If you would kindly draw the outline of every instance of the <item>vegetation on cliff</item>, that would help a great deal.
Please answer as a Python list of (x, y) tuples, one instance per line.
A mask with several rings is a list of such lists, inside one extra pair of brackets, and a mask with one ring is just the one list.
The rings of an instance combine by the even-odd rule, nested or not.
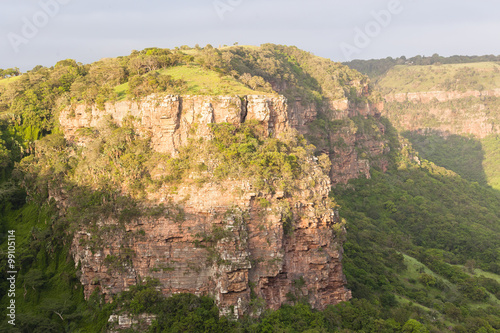
[[(117, 127), (109, 122), (97, 130), (82, 131), (81, 136), (92, 136), (93, 142), (84, 149), (68, 145), (61, 134), (50, 134), (35, 143), (32, 154), (18, 162), (14, 174), (28, 194), (29, 204), (18, 208), (12, 207), (13, 198), (6, 198), (2, 223), (6, 230), (13, 228), (18, 221), (24, 225), (25, 233), (18, 232), (18, 243), (21, 248), (29, 248), (17, 257), (24, 267), (19, 274), (18, 295), (30, 283), (31, 275), (35, 273), (36, 283), (32, 286), (34, 294), (50, 295), (51, 301), (63, 302), (62, 286), (77, 291), (72, 298), (49, 314), (41, 328), (47, 330), (72, 330), (76, 327), (84, 327), (88, 323), (93, 330), (99, 330), (107, 324), (104, 314), (110, 315), (115, 308), (103, 306), (97, 294), (87, 303), (83, 302), (81, 287), (76, 284), (78, 271), (69, 255), (72, 235), (83, 228), (94, 236), (87, 241), (91, 252), (107, 247), (105, 240), (124, 230), (125, 223), (146, 215), (167, 214), (170, 218), (183, 220), (182, 208), (166, 205), (145, 209), (147, 194), (163, 186), (175, 193), (176, 188), (186, 182), (194, 182), (200, 187), (206, 182), (219, 182), (229, 178), (249, 180), (255, 190), (264, 194), (259, 201), (265, 209), (271, 205), (265, 198), (266, 194), (282, 191), (288, 196), (297, 191), (296, 186), (304, 180), (314, 181), (309, 169), (315, 164), (313, 153), (314, 147), (307, 144), (304, 138), (290, 131), (277, 138), (267, 138), (259, 124), (250, 121), (239, 127), (225, 123), (213, 125), (211, 129), (212, 140), (196, 140), (183, 147), (176, 158), (153, 152), (145, 139), (141, 139), (134, 131), (133, 127)], [(34, 331), (38, 313), (47, 313), (44, 297), (24, 298), (19, 304), (25, 314), (18, 322), (23, 331)], [(121, 244), (119, 254), (106, 257), (104, 264), (121, 273), (134, 254), (130, 247), (135, 238), (141, 237), (141, 233), (127, 236)], [(102, 226), (99, 221), (110, 218), (120, 222), (111, 228)], [(50, 197), (66, 200), (59, 213)], [(90, 315), (88, 310), (98, 306), (103, 315)], [(329, 167), (328, 161), (321, 159), (321, 165), (327, 171)], [(63, 283), (58, 280), (61, 276), (69, 279)], [(24, 220), (19, 221), (18, 216), (24, 216)], [(37, 227), (44, 236), (38, 234)]]
[(366, 77), (340, 64), (323, 59), (293, 47), (266, 44), (258, 48), (237, 46), (221, 49), (216, 49), (209, 45), (203, 48), (186, 48), (171, 50), (167, 49), (151, 48), (140, 51), (134, 51), (128, 56), (102, 60), (89, 64), (82, 64), (70, 59), (60, 61), (51, 68), (37, 66), (28, 72), (14, 78), (0, 79), (0, 115), (11, 119), (21, 128), (27, 141), (31, 142), (50, 132), (56, 127), (55, 117), (62, 108), (73, 103), (95, 104), (103, 106), (106, 101), (129, 98), (140, 98), (152, 93), (225, 95), (282, 93), (291, 100), (320, 101), (324, 98), (339, 99), (348, 98), (359, 102), (359, 99), (374, 98), (367, 92), (363, 92), (360, 83), (366, 81)]
[[(500, 86), (500, 69), (497, 56), (467, 57), (452, 57), (446, 58), (435, 56), (424, 58), (398, 59), (397, 65), (391, 66), (381, 75), (371, 72), (372, 79), (376, 81), (376, 86), (387, 98), (384, 107), (384, 113), (398, 130), (410, 141), (421, 157), (457, 173), (467, 180), (473, 181), (499, 189), (498, 153), (499, 147), (498, 134), (500, 121), (499, 104), (500, 100), (495, 92)], [(352, 64), (355, 69), (357, 65), (364, 66), (380, 66), (388, 61), (382, 59)], [(407, 101), (404, 97), (394, 98), (393, 94), (405, 94), (412, 93)]]
[[(495, 332), (500, 330), (500, 228), (500, 193), (486, 184), (498, 184), (498, 138), (489, 136), (481, 145), (473, 139), (453, 136), (437, 138), (409, 133), (399, 134), (387, 119), (359, 116), (343, 120), (333, 120), (330, 113), (321, 114), (311, 125), (312, 132), (307, 137), (316, 147), (292, 131), (275, 138), (267, 137), (256, 123), (249, 122), (239, 127), (228, 124), (214, 124), (210, 130), (211, 140), (191, 141), (173, 157), (152, 152), (147, 138), (136, 133), (131, 118), (120, 127), (106, 121), (97, 129), (83, 129), (77, 134), (90, 142), (85, 148), (67, 144), (56, 122), (58, 111), (70, 103), (100, 104), (122, 98), (140, 98), (149, 93), (204, 93), (208, 94), (283, 93), (290, 99), (319, 103), (324, 99), (348, 99), (355, 104), (376, 99), (376, 94), (360, 91), (367, 78), (354, 71), (292, 47), (265, 45), (260, 48), (242, 47), (165, 50), (153, 49), (132, 52), (131, 56), (102, 60), (88, 66), (65, 59), (52, 68), (36, 68), (18, 77), (0, 80), (0, 235), (0, 281), (1, 307), (6, 308), (6, 230), (16, 229), (19, 269), (17, 289), (18, 332), (101, 332), (107, 328), (110, 314), (127, 314), (136, 318), (143, 313), (156, 315), (150, 332), (440, 332), (450, 329), (456, 332)], [(293, 193), (313, 165), (319, 165), (326, 174), (331, 164), (321, 153), (335, 154), (346, 147), (346, 135), (356, 135), (361, 138), (353, 149), (357, 157), (368, 160), (372, 166), (370, 179), (353, 180), (332, 190), (330, 208), (337, 202), (348, 229), (344, 261), (345, 271), (354, 300), (321, 310), (312, 310), (300, 294), (290, 296), (290, 306), (233, 321), (219, 314), (212, 299), (184, 294), (165, 299), (154, 280), (132, 287), (107, 305), (97, 292), (86, 302), (78, 276), (79, 272), (69, 254), (71, 233), (83, 225), (90, 226), (96, 235), (107, 233), (95, 221), (107, 216), (123, 222), (142, 216), (146, 196), (164, 185), (174, 191), (178, 185), (187, 182), (201, 185), (226, 179), (248, 179), (264, 194), (280, 191)], [(109, 257), (106, 263), (119, 270), (133, 254), (124, 247), (120, 258)], [(373, 154), (369, 141), (378, 141), (387, 152), (384, 162)], [(56, 209), (53, 197), (64, 197), (67, 205), (62, 213)], [(182, 211), (169, 206), (173, 218), (182, 219)], [(104, 240), (98, 237), (92, 240), (93, 246), (102, 247)], [(260, 204), (266, 209), (269, 204), (263, 196)], [(0, 329), (11, 329), (3, 320)], [(147, 214), (166, 213), (161, 209)], [(137, 330), (146, 330), (139, 321)], [(484, 158), (481, 166), (477, 158)]]

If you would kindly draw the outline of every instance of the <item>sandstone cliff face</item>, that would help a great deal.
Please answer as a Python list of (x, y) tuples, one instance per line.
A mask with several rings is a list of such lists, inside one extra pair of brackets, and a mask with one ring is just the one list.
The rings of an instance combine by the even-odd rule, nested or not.
[(472, 97), (485, 97), (489, 96), (494, 97), (500, 97), (500, 89), (495, 89), (491, 90), (482, 91), (474, 90), (462, 92), (456, 91), (436, 91), (418, 92), (404, 93), (390, 94), (385, 96), (385, 100), (388, 102), (394, 102), (392, 101), (403, 102), (408, 101), (416, 103), (428, 103), (434, 100), (441, 102), (458, 99)]
[(330, 143), (343, 143), (341, 144), (334, 144), (330, 149), (330, 157), (332, 164), (330, 175), (333, 185), (346, 183), (350, 180), (360, 177), (370, 178), (370, 170), (373, 165), (378, 166), (381, 170), (385, 172), (388, 166), (388, 161), (385, 157), (390, 151), (387, 140), (383, 138), (386, 128), (380, 121), (381, 112), (384, 107), (384, 103), (372, 104), (367, 104), (360, 106), (353, 107), (348, 104), (346, 109), (335, 108), (337, 102), (333, 102), (332, 109), (337, 109), (333, 114), (333, 119), (347, 119), (358, 116), (365, 118), (370, 117), (374, 122), (373, 127), (374, 133), (365, 133), (355, 127), (348, 125), (336, 132), (328, 133)]
[[(378, 118), (384, 107), (383, 103), (359, 105), (353, 105), (346, 99), (328, 101), (322, 106), (304, 103), (300, 100), (290, 102), (283, 96), (250, 95), (241, 97), (235, 96), (182, 96), (176, 95), (160, 96), (152, 95), (139, 102), (127, 101), (106, 104), (104, 110), (100, 110), (97, 106), (77, 105), (62, 111), (59, 120), (68, 141), (76, 141), (78, 128), (99, 127), (100, 123), (109, 119), (120, 126), (127, 120), (132, 121), (140, 133), (151, 138), (152, 148), (156, 151), (175, 155), (176, 151), (189, 140), (202, 137), (208, 139), (210, 135), (209, 124), (225, 122), (237, 124), (253, 120), (264, 124), (269, 134), (278, 134), (290, 128), (294, 128), (304, 135), (310, 130), (307, 125), (317, 118), (318, 113), (332, 110), (331, 115), (332, 120), (344, 120), (357, 116), (369, 116)], [(331, 173), (332, 184), (345, 183), (360, 176), (370, 177), (370, 164), (367, 158), (359, 156), (356, 147), (367, 147), (371, 158), (387, 154), (385, 141), (353, 133), (347, 126), (337, 133), (331, 133), (331, 141), (344, 140), (345, 146), (334, 148), (335, 152), (330, 157), (333, 165)], [(387, 164), (382, 161), (382, 169)], [(384, 125), (378, 124), (382, 131)], [(84, 145), (86, 141), (82, 141), (78, 144)]]
[(489, 135), (500, 132), (500, 125), (498, 117), (498, 106), (497, 99), (500, 95), (500, 89), (484, 91), (467, 91), (463, 92), (451, 91), (436, 91), (394, 94), (385, 96), (388, 105), (383, 114), (402, 130), (415, 131), (420, 131), (430, 128), (440, 131), (444, 134), (472, 135), (478, 138), (484, 138)]
[(236, 124), (251, 120), (255, 120), (265, 124), (269, 133), (282, 131), (289, 126), (289, 117), (286, 100), (282, 95), (273, 97), (256, 95), (245, 96), (241, 98), (236, 96), (181, 96), (175, 95), (161, 96), (151, 95), (139, 102), (127, 101), (112, 103), (106, 103), (104, 110), (100, 110), (97, 106), (77, 105), (62, 111), (59, 118), (67, 139), (71, 141), (75, 139), (77, 130), (81, 128), (98, 127), (101, 122), (109, 119), (120, 126), (126, 120), (130, 120), (143, 135), (151, 137), (152, 148), (157, 152), (173, 154), (191, 138), (208, 137), (210, 132), (208, 124), (225, 122)]
[[(375, 137), (361, 133), (355, 133), (352, 128), (346, 127), (341, 131), (331, 135), (331, 142), (337, 142), (342, 139), (342, 145), (334, 145), (330, 154), (330, 158), (332, 162), (332, 168), (330, 174), (333, 185), (347, 183), (349, 180), (361, 177), (370, 178), (370, 170), (373, 165), (377, 166), (384, 172), (387, 170), (389, 162), (384, 156), (388, 154), (390, 150), (386, 140), (378, 139)], [(381, 133), (385, 133), (385, 127), (380, 123), (378, 123), (378, 129)], [(377, 162), (370, 162), (370, 159), (374, 160), (378, 158)], [(365, 151), (360, 155), (359, 150)]]
[(163, 293), (167, 295), (184, 292), (214, 296), (223, 313), (238, 315), (262, 310), (251, 306), (252, 297), (263, 299), (269, 308), (277, 309), (281, 304), (289, 302), (289, 296), (304, 297), (316, 308), (322, 309), (327, 305), (350, 299), (350, 293), (344, 286), (346, 281), (342, 271), (342, 239), (345, 232), (336, 212), (327, 205), (330, 181), (311, 160), (311, 168), (306, 179), (301, 181), (301, 190), (291, 197), (279, 192), (273, 196), (267, 196), (269, 207), (262, 207), (257, 198), (260, 194), (253, 192), (247, 183), (239, 181), (229, 181), (218, 184), (209, 183), (200, 188), (195, 185), (182, 185), (174, 195), (164, 187), (149, 197), (152, 201), (165, 203), (164, 209), (158, 214), (158, 206), (148, 208), (157, 212), (149, 217), (142, 217), (122, 225), (116, 220), (99, 220), (100, 230), (110, 230), (99, 237), (106, 237), (102, 247), (92, 248), (89, 241), (96, 236), (83, 229), (75, 236), (72, 248), (75, 262), (81, 263), (81, 280), (85, 288), (86, 298), (97, 288), (109, 297), (148, 277), (157, 278), (161, 283)]
[[(330, 178), (322, 172), (316, 161), (311, 160), (305, 178), (300, 181), (294, 193), (278, 192), (272, 196), (256, 192), (248, 182), (230, 180), (220, 183), (205, 183), (201, 188), (193, 182), (185, 182), (173, 191), (165, 186), (145, 198), (142, 210), (151, 214), (124, 223), (112, 218), (98, 220), (98, 230), (93, 233), (84, 227), (75, 235), (72, 250), (75, 262), (81, 264), (81, 280), (88, 298), (96, 288), (108, 298), (149, 276), (159, 280), (166, 295), (183, 292), (212, 295), (224, 313), (239, 316), (245, 313), (259, 313), (262, 299), (267, 307), (275, 309), (292, 299), (306, 298), (314, 308), (322, 309), (327, 305), (349, 300), (351, 296), (342, 271), (342, 244), (345, 231), (336, 211), (332, 209), (328, 196), (332, 184), (343, 183), (360, 176), (369, 177), (370, 165), (367, 158), (359, 156), (358, 149), (362, 145), (371, 157), (387, 153), (383, 140), (357, 133), (347, 126), (332, 134), (331, 140), (343, 139), (344, 144), (329, 152), (332, 163)], [(139, 133), (150, 138), (154, 151), (175, 155), (178, 149), (190, 139), (203, 138), (210, 139), (209, 124), (224, 122), (236, 124), (253, 120), (262, 123), (270, 136), (293, 128), (307, 134), (309, 123), (316, 119), (318, 112), (329, 110), (333, 120), (347, 120), (353, 116), (379, 117), (382, 105), (352, 106), (347, 100), (331, 101), (320, 109), (315, 105), (305, 105), (299, 100), (289, 103), (284, 96), (162, 96), (152, 95), (139, 102), (126, 101), (106, 104), (103, 111), (94, 106), (77, 105), (62, 111), (60, 115), (60, 122), (67, 139), (81, 145), (88, 144), (78, 134), (79, 129), (89, 127), (99, 128), (102, 121), (113, 121), (119, 126), (130, 121)], [(53, 197), (63, 201), (61, 194), (53, 193)], [(384, 131), (383, 125), (378, 124), (380, 131)]]

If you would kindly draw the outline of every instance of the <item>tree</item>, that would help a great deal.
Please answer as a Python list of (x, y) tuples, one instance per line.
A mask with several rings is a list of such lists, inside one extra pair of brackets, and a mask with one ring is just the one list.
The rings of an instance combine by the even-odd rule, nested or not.
[(5, 69), (0, 69), (0, 77), (4, 78), (9, 77), (18, 76), (20, 75), (20, 71), (19, 68), (15, 67), (16, 68), (10, 68), (3, 70)]
[[(3, 168), (7, 167), (11, 162), (10, 157), (10, 150), (8, 150), (6, 146), (6, 142), (4, 140), (0, 139), (0, 169)], [(0, 137), (1, 135), (2, 134), (0, 130)]]
[(402, 329), (402, 333), (429, 333), (428, 329), (422, 324), (416, 320), (412, 319), (409, 319), (404, 325)]

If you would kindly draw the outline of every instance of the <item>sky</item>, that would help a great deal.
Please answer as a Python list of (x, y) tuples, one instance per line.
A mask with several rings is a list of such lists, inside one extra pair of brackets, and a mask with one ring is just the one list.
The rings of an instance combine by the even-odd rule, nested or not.
[(131, 50), (139, 50), (149, 47), (172, 48), (183, 45), (193, 46), (210, 44), (215, 47), (225, 45), (260, 45), (264, 43), (291, 45), (335, 61), (421, 55), (429, 56), (435, 53), (445, 56), (500, 54), (500, 1), (494, 0), (251, 0), (67, 0), (0, 0), (0, 68), (19, 67), (23, 72), (37, 65), (53, 66), (57, 61), (70, 58), (83, 63), (90, 63), (103, 58), (130, 54)]

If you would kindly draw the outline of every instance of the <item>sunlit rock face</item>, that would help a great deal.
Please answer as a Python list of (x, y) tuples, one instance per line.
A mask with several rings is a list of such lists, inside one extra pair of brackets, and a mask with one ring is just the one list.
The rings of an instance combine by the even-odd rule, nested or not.
[[(96, 236), (84, 228), (76, 233), (72, 247), (75, 262), (81, 266), (81, 279), (87, 298), (97, 289), (109, 298), (148, 277), (159, 279), (163, 294), (168, 295), (184, 292), (214, 297), (223, 313), (237, 315), (261, 311), (257, 304), (274, 309), (298, 299), (305, 299), (315, 308), (321, 309), (351, 298), (342, 269), (343, 240), (345, 231), (337, 213), (329, 204), (328, 194), (332, 185), (362, 176), (369, 177), (370, 165), (367, 159), (357, 155), (360, 144), (373, 156), (387, 154), (384, 141), (351, 131), (347, 124), (341, 130), (331, 134), (331, 142), (342, 139), (344, 143), (339, 147), (332, 146), (328, 154), (332, 162), (331, 174), (325, 175), (315, 160), (309, 161), (310, 168), (291, 193), (279, 192), (265, 197), (269, 204), (265, 209), (258, 203), (263, 194), (255, 191), (248, 181), (229, 180), (216, 183), (205, 183), (201, 186), (191, 183), (181, 183), (174, 192), (163, 187), (154, 193), (149, 193), (143, 210), (154, 209), (163, 203), (167, 213), (142, 217), (126, 223), (104, 218), (98, 221), (99, 228), (107, 232), (99, 248), (90, 246)], [(75, 105), (61, 111), (59, 120), (67, 140), (82, 146), (88, 143), (78, 135), (78, 130), (84, 128), (98, 128), (108, 121), (120, 126), (131, 124), (139, 134), (149, 138), (153, 150), (175, 156), (178, 150), (191, 139), (211, 139), (210, 123), (224, 123), (238, 124), (251, 121), (262, 124), (266, 135), (273, 136), (293, 128), (306, 135), (310, 134), (309, 124), (315, 120), (320, 112), (328, 113), (333, 120), (346, 120), (356, 116), (377, 118), (383, 105), (352, 106), (347, 100), (327, 101), (321, 105), (304, 103), (299, 100), (291, 102), (281, 95), (218, 96), (152, 95), (137, 101), (125, 101), (105, 104), (102, 110), (98, 106)], [(293, 220), (281, 208), (286, 206), (293, 210)], [(379, 124), (379, 131), (385, 131), (383, 125)], [(114, 258), (121, 258), (121, 262), (113, 262)], [(125, 254), (123, 248), (131, 249)]]

